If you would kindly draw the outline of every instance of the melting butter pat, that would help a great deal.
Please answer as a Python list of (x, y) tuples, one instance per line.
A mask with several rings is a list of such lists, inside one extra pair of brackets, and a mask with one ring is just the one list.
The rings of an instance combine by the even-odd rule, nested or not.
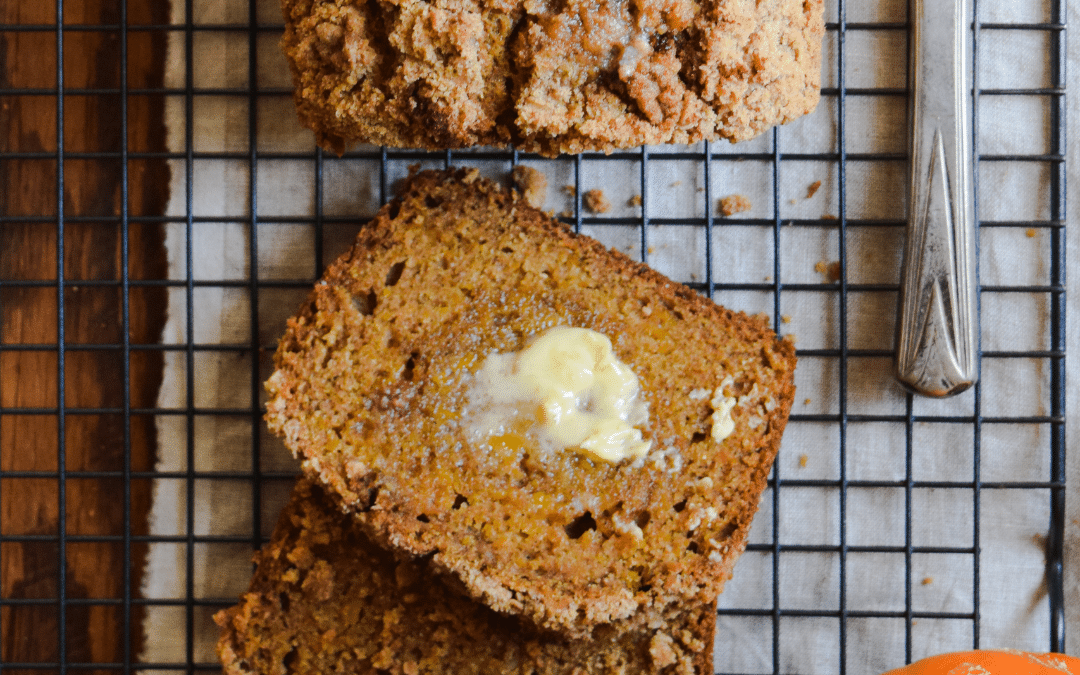
[(513, 422), (508, 418), (533, 415), (533, 429), (544, 444), (573, 449), (599, 460), (613, 463), (643, 457), (651, 447), (637, 427), (648, 423), (647, 405), (640, 397), (639, 380), (629, 367), (616, 358), (609, 337), (588, 329), (562, 326), (545, 331), (518, 353), (489, 355), (477, 374), (470, 400), (480, 405), (480, 431), (489, 437)]

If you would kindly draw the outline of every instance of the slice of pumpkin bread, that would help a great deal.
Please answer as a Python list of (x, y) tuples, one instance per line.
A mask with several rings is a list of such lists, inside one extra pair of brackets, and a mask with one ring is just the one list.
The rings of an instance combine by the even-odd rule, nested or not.
[(715, 609), (713, 603), (674, 613), (666, 624), (633, 632), (600, 631), (590, 640), (571, 640), (555, 634), (533, 632), (517, 618), (500, 614), (454, 592), (433, 575), (424, 562), (402, 562), (372, 543), (319, 486), (301, 478), (269, 544), (255, 556), (257, 567), (248, 591), (235, 606), (214, 617), (223, 629), (217, 649), (227, 675), (309, 673), (388, 675), (450, 674), (455, 675), (546, 675), (625, 674), (711, 675)]
[[(430, 556), (433, 567), (455, 577), (466, 591), (500, 612), (525, 614), (542, 627), (582, 636), (599, 624), (619, 622), (626, 628), (658, 620), (670, 604), (712, 602), (741, 552), (782, 435), (794, 394), (794, 347), (768, 329), (766, 322), (722, 307), (587, 237), (573, 234), (511, 192), (466, 170), (412, 174), (395, 199), (361, 230), (354, 248), (331, 266), (280, 342), (269, 388), (267, 422), (304, 461), (305, 471), (330, 487), (378, 544), (415, 556)], [(589, 440), (551, 441), (552, 402), (515, 398), (516, 374), (490, 366), (538, 343), (556, 327), (586, 328), (607, 338), (618, 366), (636, 375), (621, 394), (629, 412), (598, 436), (628, 440), (629, 459), (605, 461)], [(604, 401), (577, 399), (580, 417), (591, 418)], [(555, 430), (562, 433), (578, 422), (565, 422)]]

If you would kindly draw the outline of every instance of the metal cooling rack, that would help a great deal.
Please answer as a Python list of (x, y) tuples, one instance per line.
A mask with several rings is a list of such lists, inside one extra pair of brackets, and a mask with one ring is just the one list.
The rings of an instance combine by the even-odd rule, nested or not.
[[(848, 327), (864, 294), (896, 295), (896, 282), (855, 280), (847, 242), (852, 233), (901, 231), (903, 219), (852, 214), (849, 186), (870, 165), (903, 169), (904, 151), (853, 151), (846, 129), (854, 110), (875, 102), (904, 106), (905, 87), (851, 82), (852, 41), (903, 41), (907, 26), (904, 16), (868, 21), (847, 19), (861, 8), (843, 0), (829, 4), (826, 69), (834, 74), (816, 114), (835, 120), (835, 144), (821, 151), (790, 148), (784, 129), (742, 146), (704, 144), (690, 148), (649, 148), (607, 156), (590, 154), (552, 160), (499, 151), (420, 153), (373, 149), (335, 158), (318, 151), (260, 150), (259, 113), (264, 102), (288, 99), (288, 87), (260, 85), (260, 59), (282, 28), (255, 4), (223, 23), (201, 24), (197, 18), (208, 3), (186, 0), (184, 24), (129, 22), (129, 7), (138, 1), (102, 2), (115, 19), (102, 23), (69, 23), (73, 10), (57, 0), (52, 21), (0, 24), (0, 42), (37, 34), (54, 49), (55, 81), (44, 85), (2, 84), (0, 99), (48, 99), (55, 105), (55, 149), (10, 143), (0, 151), (0, 174), (28, 160), (56, 161), (52, 215), (0, 213), (0, 228), (27, 222), (56, 234), (55, 257), (65, 260), (65, 229), (92, 223), (116, 223), (121, 233), (121, 265), (115, 278), (72, 281), (58, 262), (54, 276), (21, 279), (0, 267), (0, 313), (13, 292), (37, 289), (55, 298), (55, 341), (15, 342), (8, 312), (0, 329), (0, 358), (39, 354), (55, 355), (56, 398), (37, 406), (12, 403), (19, 380), (0, 381), (0, 434), (22, 416), (51, 419), (55, 429), (55, 470), (0, 470), (0, 501), (22, 481), (50, 485), (43, 497), (57, 513), (54, 532), (12, 532), (0, 518), (0, 563), (5, 571), (0, 619), (0, 671), (215, 671), (195, 637), (215, 610), (235, 602), (233, 597), (197, 597), (191, 578), (196, 546), (259, 547), (270, 535), (263, 514), (266, 486), (290, 483), (292, 471), (263, 468), (261, 385), (275, 343), (260, 333), (260, 315), (269, 308), (258, 300), (267, 289), (309, 289), (333, 254), (324, 243), (328, 233), (356, 226), (359, 217), (328, 213), (324, 202), (341, 162), (374, 167), (379, 201), (385, 201), (407, 164), (469, 164), (504, 172), (521, 161), (562, 176), (575, 188), (562, 220), (652, 263), (658, 237), (677, 229), (703, 241), (701, 272), (683, 282), (728, 304), (769, 314), (778, 332), (784, 332), (785, 299), (823, 293), (836, 308), (835, 326)], [(1065, 514), (1065, 6), (1053, 1), (1046, 22), (975, 24), (974, 35), (977, 141), (980, 103), (1013, 96), (1036, 100), (1048, 110), (1050, 137), (1046, 153), (980, 155), (976, 166), (1031, 162), (1048, 168), (1043, 219), (980, 222), (981, 231), (1034, 230), (1048, 238), (1046, 283), (981, 286), (981, 295), (1032, 294), (1048, 301), (1045, 349), (983, 351), (983, 364), (1028, 360), (1040, 361), (1049, 372), (1048, 414), (1010, 417), (982, 413), (983, 385), (975, 387), (971, 414), (928, 414), (908, 395), (901, 410), (879, 413), (851, 409), (847, 386), (838, 386), (835, 408), (793, 412), (790, 431), (809, 425), (829, 432), (836, 445), (837, 476), (807, 479), (778, 462), (746, 557), (761, 561), (767, 592), (758, 606), (721, 606), (719, 619), (729, 628), (745, 624), (772, 662), (755, 669), (727, 668), (718, 657), (718, 672), (783, 672), (793, 620), (825, 620), (836, 653), (830, 671), (863, 672), (850, 658), (855, 622), (876, 620), (902, 624), (898, 655), (909, 660), (919, 655), (918, 622), (961, 623), (971, 638), (954, 648), (978, 648), (983, 630), (980, 510), (988, 494), (1034, 491), (1048, 499), (1046, 598), (1037, 609), (1048, 614), (1043, 650), (1063, 650), (1062, 537)], [(180, 224), (189, 243), (202, 223), (235, 223), (248, 227), (249, 267), (243, 280), (196, 280), (189, 246), (184, 279), (129, 276), (129, 232), (135, 220), (149, 225)], [(265, 159), (307, 162), (312, 170), (314, 260), (309, 277), (264, 280), (258, 270), (261, 225), (297, 223), (297, 218), (261, 214), (257, 172)], [(251, 531), (243, 535), (196, 535), (196, 514), (188, 507), (185, 533), (169, 537), (132, 532), (133, 487), (157, 479), (177, 480), (191, 505), (199, 481), (209, 478), (251, 487)], [(188, 441), (186, 468), (161, 472), (132, 466), (132, 423), (147, 416), (184, 419), (189, 439), (202, 416), (248, 420), (252, 468), (208, 473), (198, 470), (192, 441)], [(988, 35), (1011, 32), (1045, 35), (1050, 82), (1047, 86), (992, 88), (980, 83), (980, 56)], [(1038, 480), (983, 480), (982, 437), (988, 426), (1031, 424), (1047, 430), (1048, 475)], [(74, 286), (116, 289), (121, 295), (122, 340), (84, 345), (65, 340), (65, 319)], [(181, 409), (135, 406), (127, 383), (133, 360), (151, 354), (179, 353), (186, 364), (187, 405)], [(131, 296), (151, 288), (179, 292), (188, 307), (185, 342), (167, 346), (130, 340)], [(111, 414), (121, 420), (121, 467), (107, 470), (73, 470), (66, 467), (67, 425), (74, 417)], [(187, 215), (131, 214), (128, 167), (143, 161), (168, 161), (183, 167)], [(196, 162), (245, 162), (250, 177), (245, 216), (195, 215), (192, 206)], [(916, 560), (959, 555), (970, 567), (971, 607), (958, 611), (929, 611), (913, 602)], [(249, 297), (250, 331), (244, 344), (202, 344), (193, 338), (200, 289), (242, 290)], [(119, 210), (93, 215), (66, 214), (72, 186), (65, 181), (65, 162), (117, 159), (122, 167)], [(185, 108), (186, 144), (181, 152), (128, 147), (129, 102), (154, 97), (171, 100)], [(971, 495), (971, 541), (950, 545), (917, 545), (919, 495), (930, 489)], [(903, 603), (894, 609), (867, 610), (848, 607), (854, 558), (867, 554), (900, 556), (904, 573)], [(123, 531), (115, 534), (72, 534), (65, 505), (74, 480), (111, 480), (123, 505)], [(203, 353), (234, 354), (250, 363), (248, 403), (207, 409), (194, 401), (195, 361)], [(203, 97), (231, 97), (248, 105), (246, 151), (197, 151), (193, 111)], [(66, 362), (119, 353), (125, 394), (116, 405), (74, 406), (65, 397)], [(830, 494), (838, 509), (838, 541), (821, 544), (789, 543), (783, 533), (784, 496), (799, 490)], [(128, 85), (128, 43), (147, 38), (183, 38), (186, 56), (183, 87)], [(115, 99), (123, 140), (116, 151), (64, 147), (73, 97)], [(889, 545), (852, 544), (846, 537), (853, 502), (870, 489), (896, 490), (903, 540)], [(784, 562), (792, 555), (830, 555), (837, 565), (837, 601), (833, 608), (791, 608)], [(828, 169), (836, 177), (836, 211), (829, 217), (787, 217), (781, 175), (808, 162)], [(67, 564), (70, 550), (89, 543), (120, 551), (125, 581), (113, 597), (89, 598), (77, 596)], [(970, 478), (944, 480), (917, 478), (918, 439), (925, 430), (969, 430)], [(789, 229), (835, 233), (839, 275), (837, 281), (794, 279), (780, 252)], [(248, 51), (248, 78), (240, 86), (199, 87), (195, 43), (209, 33), (232, 34)], [(856, 434), (871, 424), (897, 432), (903, 455), (901, 476), (888, 480), (852, 478), (848, 469)], [(768, 217), (724, 218), (713, 207), (720, 194), (713, 175), (750, 166), (766, 178), (771, 193)], [(137, 547), (170, 544), (186, 552), (185, 591), (174, 598), (141, 598)], [(65, 76), (80, 37), (93, 34), (120, 41), (116, 86), (73, 86)], [(772, 257), (764, 279), (727, 279), (717, 267), (717, 242), (739, 229), (758, 235)], [(846, 383), (864, 361), (890, 359), (889, 348), (852, 345), (842, 327), (834, 344), (798, 349), (803, 364), (824, 363), (838, 383)], [(8, 580), (7, 556), (20, 546), (46, 544), (59, 561), (51, 590), (37, 597)], [(171, 660), (139, 664), (140, 616), (153, 607), (172, 608), (184, 640)], [(609, 216), (585, 212), (582, 193), (606, 172), (636, 181), (641, 209)], [(81, 657), (67, 619), (75, 611), (96, 615), (123, 645), (106, 660)], [(673, 171), (700, 176), (700, 206), (691, 215), (660, 213), (652, 206), (665, 188), (656, 179)], [(29, 621), (56, 632), (55, 648), (43, 655), (10, 637)], [(4, 446), (5, 468), (20, 447)], [(989, 3), (976, 1), (975, 16)]]

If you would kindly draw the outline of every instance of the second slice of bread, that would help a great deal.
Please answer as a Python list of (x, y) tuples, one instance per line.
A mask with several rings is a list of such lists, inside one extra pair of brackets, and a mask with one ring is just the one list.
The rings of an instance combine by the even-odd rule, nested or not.
[(570, 640), (555, 634), (534, 632), (529, 626), (460, 596), (438, 580), (424, 562), (399, 561), (373, 544), (317, 485), (301, 479), (268, 544), (256, 556), (257, 567), (249, 588), (237, 605), (215, 616), (223, 629), (217, 649), (227, 675), (330, 673), (369, 675), (711, 675), (715, 608), (711, 603), (671, 612), (666, 622), (623, 634), (605, 630), (587, 640)]
[[(673, 603), (709, 603), (720, 591), (742, 549), (785, 425), (794, 394), (794, 349), (759, 320), (724, 308), (589, 238), (573, 234), (507, 190), (466, 171), (418, 173), (360, 234), (354, 248), (332, 265), (282, 339), (269, 387), (268, 424), (304, 462), (305, 470), (331, 488), (375, 542), (406, 555), (431, 557), (431, 564), (495, 610), (528, 616), (539, 626), (578, 637), (607, 622), (628, 628), (659, 620)], [(557, 324), (587, 328), (610, 337), (616, 356), (637, 374), (650, 417), (643, 431), (653, 450), (641, 461), (610, 464), (569, 449), (553, 451), (530, 445), (474, 440), (464, 418), (472, 376), (490, 354), (519, 351), (532, 337)], [(708, 394), (720, 387), (733, 398), (734, 433), (718, 442), (710, 432), (715, 411)]]

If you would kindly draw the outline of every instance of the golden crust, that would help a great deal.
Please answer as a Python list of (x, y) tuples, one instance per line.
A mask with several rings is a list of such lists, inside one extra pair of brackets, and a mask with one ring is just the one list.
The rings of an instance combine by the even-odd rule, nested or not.
[[(431, 556), (431, 564), (495, 610), (527, 615), (539, 626), (581, 636), (604, 622), (635, 625), (657, 620), (674, 603), (707, 602), (719, 593), (742, 549), (794, 397), (794, 347), (769, 331), (764, 321), (725, 309), (591, 239), (571, 233), (512, 193), (465, 170), (417, 174), (359, 235), (355, 248), (332, 265), (281, 341), (270, 381), (267, 423), (304, 462), (305, 471), (333, 489), (366, 530), (380, 545), (415, 556)], [(463, 418), (469, 379), (489, 353), (519, 350), (529, 337), (553, 325), (588, 327), (610, 336), (618, 358), (635, 370), (649, 408), (653, 452), (642, 465), (596, 463), (577, 453), (471, 441)], [(726, 382), (738, 402), (732, 412), (737, 430), (720, 444), (711, 438), (711, 392)]]
[(523, 629), (516, 621), (456, 594), (430, 574), (424, 563), (400, 562), (366, 538), (319, 487), (302, 478), (280, 518), (270, 543), (254, 557), (258, 566), (248, 589), (237, 605), (214, 616), (223, 629), (217, 649), (227, 675), (282, 675), (295, 672), (382, 675), (415, 675), (439, 673), (458, 675), (599, 675), (604, 674), (711, 675), (715, 607), (708, 603), (683, 612), (673, 612), (665, 624), (629, 634), (604, 633), (589, 640), (573, 640)]
[(508, 145), (546, 155), (720, 139), (741, 141), (814, 110), (820, 94), (823, 0), (570, 0), (562, 4), (539, 0), (281, 0), (287, 29), (281, 44), (291, 68), (300, 120), (315, 132), (319, 144), (339, 153), (356, 142), (431, 149)]

